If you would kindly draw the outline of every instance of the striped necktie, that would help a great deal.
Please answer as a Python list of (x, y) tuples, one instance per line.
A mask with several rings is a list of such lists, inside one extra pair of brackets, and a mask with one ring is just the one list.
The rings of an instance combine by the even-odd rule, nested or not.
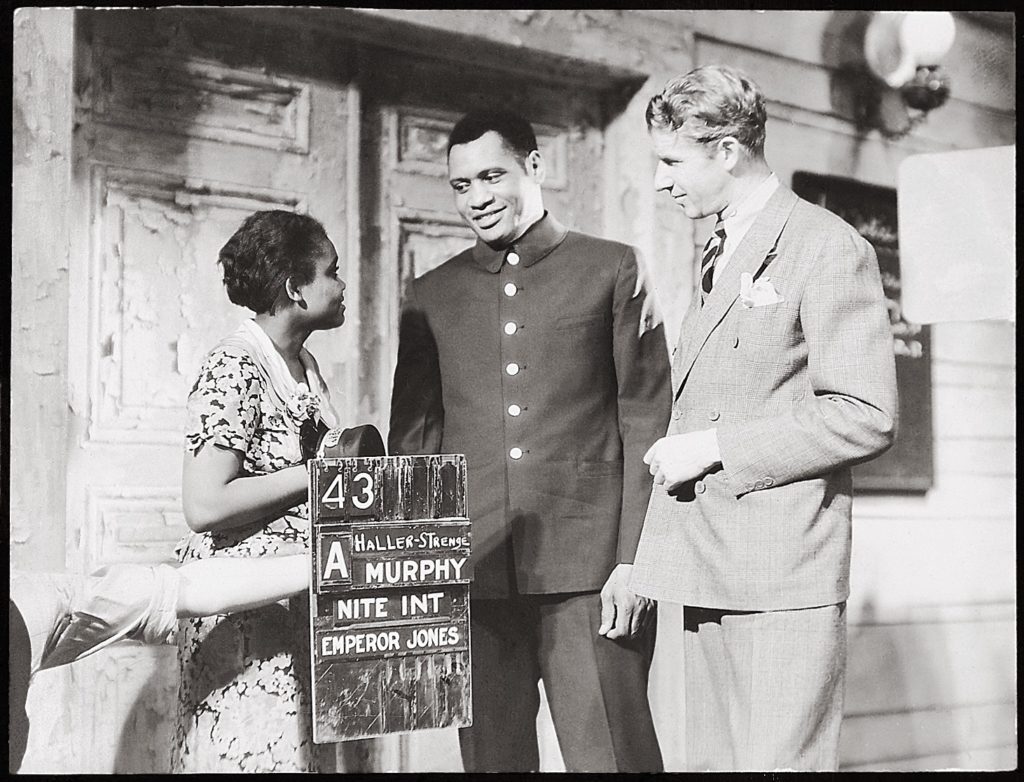
[(722, 253), (726, 236), (724, 224), (720, 214), (716, 225), (703, 250), (701, 268), (701, 305), (703, 306), (712, 289), (714, 269), (715, 263)]

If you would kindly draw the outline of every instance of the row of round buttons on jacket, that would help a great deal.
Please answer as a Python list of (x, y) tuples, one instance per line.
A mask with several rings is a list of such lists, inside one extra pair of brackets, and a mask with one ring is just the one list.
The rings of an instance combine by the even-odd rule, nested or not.
[[(515, 296), (519, 290), (515, 283), (510, 282), (505, 284), (503, 289), (506, 296), (511, 297)], [(509, 321), (504, 324), (503, 330), (506, 335), (511, 336), (517, 332), (519, 327), (515, 322)], [(509, 449), (509, 457), (514, 460), (520, 460), (525, 452), (517, 446)], [(505, 366), (506, 373), (511, 376), (517, 375), (521, 368), (517, 363), (511, 362)], [(506, 256), (506, 261), (513, 266), (518, 266), (521, 257), (515, 252), (509, 252)], [(518, 417), (523, 410), (518, 404), (510, 404), (507, 409), (508, 414), (513, 417)]]

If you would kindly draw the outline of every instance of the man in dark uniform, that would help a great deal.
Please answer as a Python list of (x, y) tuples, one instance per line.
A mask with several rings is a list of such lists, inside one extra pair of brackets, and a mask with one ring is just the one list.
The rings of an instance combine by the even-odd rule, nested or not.
[(652, 483), (641, 456), (665, 430), (670, 410), (668, 357), (662, 326), (653, 322), (653, 304), (631, 247), (567, 230), (544, 210), (541, 189), (545, 170), (532, 128), (523, 118), (504, 112), (467, 114), (453, 129), (448, 146), (448, 168), (457, 210), (479, 238), (475, 245), (412, 283), (405, 297), (391, 411), (389, 445), (391, 454), (464, 453), (467, 457), (474, 565), (471, 611), (474, 725), (459, 732), (466, 771), (537, 771), (539, 762), (535, 722), (539, 704), (537, 680), (542, 677), (566, 769), (584, 771), (659, 771), (663, 768), (647, 697), (647, 679), (654, 642), (653, 603), (631, 593), (627, 584)]

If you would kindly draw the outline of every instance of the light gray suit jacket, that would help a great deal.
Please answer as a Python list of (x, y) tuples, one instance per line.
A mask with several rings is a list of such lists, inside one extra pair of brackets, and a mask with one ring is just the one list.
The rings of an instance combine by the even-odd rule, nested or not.
[[(661, 600), (729, 610), (779, 610), (834, 604), (849, 595), (852, 490), (850, 467), (886, 451), (896, 434), (897, 395), (892, 337), (874, 249), (849, 224), (780, 185), (725, 267), (702, 309), (697, 295), (685, 316), (672, 367), (674, 400), (668, 435), (716, 427), (723, 466), (671, 493), (654, 486), (634, 564), (632, 586), (638, 593)], [(748, 308), (738, 299), (743, 271), (773, 285), (784, 301)]]

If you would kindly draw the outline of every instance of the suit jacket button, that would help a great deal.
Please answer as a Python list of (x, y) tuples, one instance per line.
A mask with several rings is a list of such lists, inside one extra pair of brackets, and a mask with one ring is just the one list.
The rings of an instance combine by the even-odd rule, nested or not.
[(720, 417), (720, 413), (716, 410), (712, 410), (709, 414), (709, 419), (712, 421), (717, 421)]
[(521, 459), (523, 455), (523, 451), (518, 447), (512, 447), (509, 452), (509, 456), (514, 460)]
[(695, 493), (700, 494), (704, 493), (706, 488), (705, 484), (701, 481), (696, 481), (694, 488)]
[(770, 476), (763, 479), (763, 483), (765, 487), (769, 487), (773, 485), (774, 484), (774, 480)]
[(754, 490), (758, 490), (764, 488), (763, 483), (761, 480), (757, 480), (753, 485)]

